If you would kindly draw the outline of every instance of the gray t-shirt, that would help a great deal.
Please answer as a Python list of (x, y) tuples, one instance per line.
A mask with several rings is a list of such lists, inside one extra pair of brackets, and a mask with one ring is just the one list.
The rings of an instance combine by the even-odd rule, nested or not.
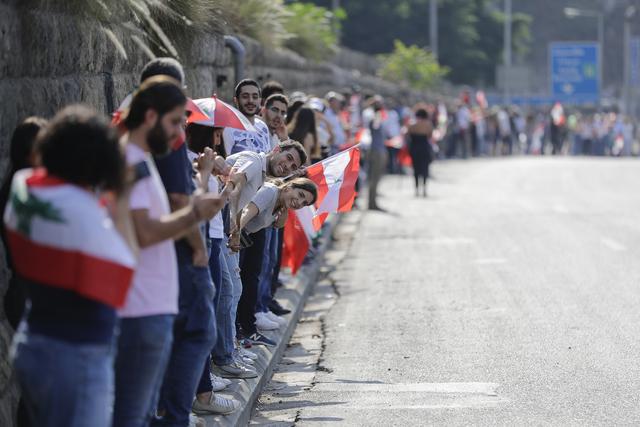
[(273, 212), (276, 205), (279, 193), (279, 190), (277, 186), (267, 181), (259, 190), (251, 201), (251, 202), (255, 204), (259, 211), (259, 213), (246, 224), (244, 228), (248, 233), (254, 233), (260, 230), (272, 226), (276, 218)]
[(237, 212), (231, 212), (232, 217), (243, 210), (253, 198), (263, 184), (266, 177), (266, 171), (267, 163), (266, 154), (244, 151), (239, 153), (228, 156), (225, 162), (234, 169), (245, 174), (247, 180), (240, 193), (239, 202), (237, 208)]

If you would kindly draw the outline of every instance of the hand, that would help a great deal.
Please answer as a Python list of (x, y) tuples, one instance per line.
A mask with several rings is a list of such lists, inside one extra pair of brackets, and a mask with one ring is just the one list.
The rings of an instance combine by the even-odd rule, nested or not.
[(231, 250), (235, 252), (239, 252), (241, 250), (240, 239), (240, 234), (237, 230), (231, 234), (229, 239), (228, 246)]
[(211, 193), (195, 194), (192, 203), (193, 208), (199, 221), (209, 220), (215, 216), (224, 206), (225, 202), (220, 196)]
[(207, 267), (208, 265), (208, 257), (205, 251), (199, 250), (197, 250), (193, 252), (192, 261), (194, 266), (199, 267)]
[(285, 207), (281, 207), (275, 214), (275, 218), (274, 223), (279, 224), (284, 224), (284, 223), (288, 217), (288, 213), (289, 211)]
[(214, 159), (213, 166), (213, 172), (215, 175), (222, 176), (227, 176), (229, 175), (231, 171), (231, 167), (230, 166), (226, 164), (225, 160), (222, 156), (216, 155)]
[(235, 188), (235, 184), (231, 181), (228, 181), (219, 195), (220, 196), (222, 200), (227, 201)]
[(216, 156), (214, 151), (209, 147), (205, 147), (204, 152), (199, 155), (195, 162), (196, 169), (200, 172), (207, 175), (211, 174), (214, 169)]
[(291, 173), (293, 174), (290, 175), (290, 179), (301, 177), (306, 177), (307, 175), (307, 168), (303, 166), (301, 166), (301, 167)]
[(276, 134), (278, 137), (280, 141), (285, 141), (289, 139), (287, 128), (285, 122), (281, 122), (279, 126), (277, 126), (276, 130)]

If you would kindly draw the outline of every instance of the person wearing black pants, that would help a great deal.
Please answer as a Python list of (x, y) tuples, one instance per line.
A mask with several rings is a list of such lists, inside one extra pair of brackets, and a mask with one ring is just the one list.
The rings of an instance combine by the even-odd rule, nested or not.
[(265, 239), (265, 228), (248, 236), (254, 243), (250, 246), (245, 248), (240, 251), (240, 260), (241, 278), (243, 287), (242, 291), (242, 295), (238, 305), (237, 320), (244, 336), (251, 344), (273, 346), (275, 343), (263, 335), (258, 333), (255, 324), (256, 320), (255, 316), (255, 312), (258, 295), (258, 289), (262, 265), (262, 258), (264, 253)]

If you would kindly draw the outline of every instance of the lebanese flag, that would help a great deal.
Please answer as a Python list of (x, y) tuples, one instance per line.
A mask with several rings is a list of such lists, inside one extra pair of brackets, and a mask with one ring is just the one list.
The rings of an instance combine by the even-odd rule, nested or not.
[(306, 207), (298, 210), (289, 210), (287, 220), (284, 229), (283, 246), (281, 266), (290, 268), (293, 275), (295, 275), (301, 266), (310, 247), (312, 239), (316, 233), (312, 224), (313, 220), (314, 211), (312, 207)]
[(134, 274), (135, 260), (131, 251), (117, 231), (106, 210), (95, 195), (81, 188), (49, 175), (43, 169), (18, 171), (13, 179), (10, 199), (4, 214), (8, 242), (15, 268), (19, 275), (40, 284), (74, 292), (86, 298), (117, 308), (124, 304)]
[(355, 185), (359, 172), (360, 150), (358, 146), (354, 146), (307, 168), (307, 177), (318, 186), (318, 197), (316, 203), (316, 211), (313, 218), (313, 224), (315, 231), (319, 230), (330, 213), (350, 211), (356, 196)]

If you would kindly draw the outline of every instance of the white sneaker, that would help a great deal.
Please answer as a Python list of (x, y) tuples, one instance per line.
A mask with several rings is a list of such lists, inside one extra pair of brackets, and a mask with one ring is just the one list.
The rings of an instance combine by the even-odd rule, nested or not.
[(279, 324), (281, 326), (285, 325), (288, 323), (286, 319), (282, 317), (275, 315), (272, 311), (268, 311), (265, 313), (268, 319)]
[(206, 421), (203, 419), (193, 414), (189, 414), (189, 427), (206, 427)]
[(255, 313), (256, 320), (255, 324), (257, 329), (265, 331), (275, 330), (279, 329), (280, 325), (278, 323), (271, 320), (267, 317), (266, 313)]
[(212, 391), (214, 392), (218, 392), (224, 390), (227, 386), (228, 385), (222, 378), (212, 374), (211, 377)]
[(225, 415), (235, 411), (238, 407), (234, 399), (228, 399), (214, 393), (213, 392), (208, 403), (202, 403), (196, 399), (193, 403), (192, 410), (195, 414), (201, 415), (216, 414)]
[(238, 350), (239, 354), (244, 358), (247, 358), (255, 361), (256, 360), (258, 359), (258, 355), (257, 355), (249, 350), (248, 350), (241, 347)]
[(221, 382), (225, 384), (225, 387), (231, 385), (233, 382), (230, 380), (226, 378), (225, 378), (215, 375), (216, 379)]

